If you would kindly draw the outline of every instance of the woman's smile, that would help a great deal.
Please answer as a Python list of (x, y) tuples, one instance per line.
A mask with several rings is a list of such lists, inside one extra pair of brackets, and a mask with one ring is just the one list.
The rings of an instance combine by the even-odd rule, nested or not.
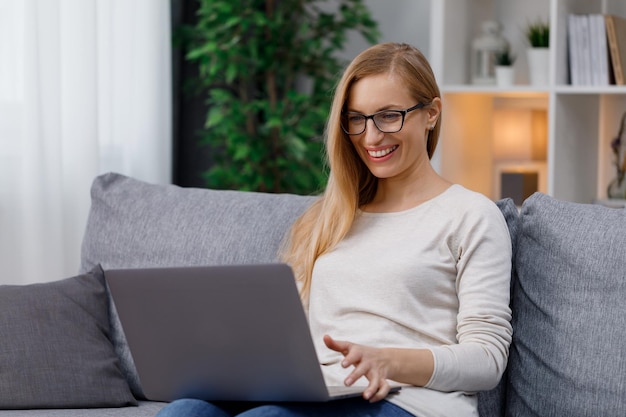
[(390, 146), (374, 148), (367, 149), (367, 152), (371, 160), (379, 162), (389, 159), (394, 152), (398, 149), (399, 145), (392, 145)]

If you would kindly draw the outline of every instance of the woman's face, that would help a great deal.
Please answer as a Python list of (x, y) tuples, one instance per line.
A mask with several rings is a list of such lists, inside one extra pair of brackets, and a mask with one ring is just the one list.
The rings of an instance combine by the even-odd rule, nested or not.
[[(372, 174), (381, 179), (397, 179), (419, 175), (419, 168), (425, 164), (430, 164), (426, 147), (426, 143), (430, 126), (434, 126), (439, 113), (439, 99), (436, 99), (436, 105), (429, 109), (419, 109), (406, 113), (402, 129), (395, 133), (383, 133), (375, 125), (371, 118), (366, 120), (366, 127), (363, 133), (349, 136), (357, 152)], [(389, 74), (381, 74), (366, 77), (354, 83), (349, 92), (346, 110), (351, 113), (359, 113), (365, 115), (370, 115), (385, 110), (406, 110), (419, 103), (409, 94), (405, 85), (397, 78)]]

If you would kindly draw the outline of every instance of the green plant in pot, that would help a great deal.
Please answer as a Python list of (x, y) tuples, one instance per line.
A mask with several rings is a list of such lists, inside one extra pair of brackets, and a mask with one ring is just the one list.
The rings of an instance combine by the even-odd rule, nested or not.
[(307, 194), (315, 193), (323, 187), (326, 179), (323, 154), (323, 136), (334, 84), (344, 65), (338, 54), (344, 48), (350, 31), (359, 32), (369, 43), (376, 43), (379, 35), (376, 23), (362, 0), (338, 0), (331, 2), (316, 0), (199, 0), (196, 25), (181, 28), (180, 34), (187, 59), (198, 64), (200, 85), (207, 98), (208, 112), (201, 142), (210, 147), (212, 156), (211, 169), (205, 173), (206, 185), (211, 188)]
[(495, 54), (495, 65), (498, 66), (511, 66), (515, 63), (516, 56), (511, 53), (510, 48), (508, 48), (504, 50)]
[(549, 37), (550, 29), (548, 23), (539, 19), (534, 22), (528, 24), (525, 32), (526, 38), (530, 46), (534, 48), (549, 48)]
[(549, 56), (550, 32), (549, 23), (537, 18), (536, 21), (528, 24), (525, 31), (525, 37), (531, 47), (527, 50), (527, 54), (529, 69), (530, 84), (544, 86), (549, 83)]
[(500, 86), (509, 86), (514, 84), (514, 70), (513, 65), (517, 57), (511, 53), (510, 47), (507, 48), (495, 54), (495, 68), (496, 84)]

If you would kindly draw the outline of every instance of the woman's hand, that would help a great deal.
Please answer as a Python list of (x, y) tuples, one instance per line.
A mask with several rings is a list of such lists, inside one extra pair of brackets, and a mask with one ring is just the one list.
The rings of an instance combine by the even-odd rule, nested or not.
[(344, 358), (341, 364), (345, 368), (353, 365), (354, 369), (351, 373), (345, 380), (345, 385), (350, 386), (361, 377), (364, 376), (368, 379), (369, 384), (363, 394), (363, 398), (372, 402), (380, 401), (386, 397), (391, 388), (387, 379), (389, 378), (392, 361), (388, 350), (379, 348), (374, 348), (343, 341), (334, 340), (331, 336), (325, 335), (324, 340), (327, 347), (342, 354)]
[(375, 348), (344, 341), (335, 340), (328, 335), (324, 335), (324, 341), (327, 347), (342, 354), (344, 358), (341, 365), (345, 368), (353, 366), (353, 370), (344, 382), (348, 387), (364, 375), (370, 383), (363, 394), (364, 399), (374, 402), (384, 399), (391, 389), (388, 380), (416, 386), (425, 386), (430, 380), (434, 371), (434, 358), (430, 349), (380, 348)]

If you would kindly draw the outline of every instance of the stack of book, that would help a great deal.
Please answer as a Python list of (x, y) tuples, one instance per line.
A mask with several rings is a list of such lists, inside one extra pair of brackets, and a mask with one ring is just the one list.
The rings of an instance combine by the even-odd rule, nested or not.
[(593, 14), (569, 14), (568, 19), (568, 44), (570, 79), (571, 85), (607, 85), (611, 84), (626, 85), (626, 18), (611, 15)]

